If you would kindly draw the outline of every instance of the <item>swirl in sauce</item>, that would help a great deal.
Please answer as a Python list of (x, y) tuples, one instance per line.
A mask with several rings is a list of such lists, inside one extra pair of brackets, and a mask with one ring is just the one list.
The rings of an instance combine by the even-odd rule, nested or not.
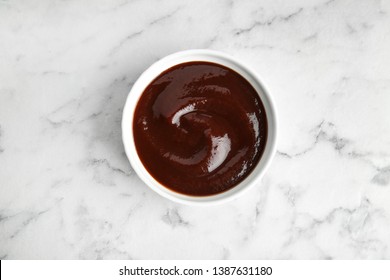
[(136, 150), (144, 166), (153, 177), (163, 185), (172, 190), (186, 195), (203, 196), (218, 194), (234, 187), (247, 177), (259, 161), (264, 150), (267, 136), (267, 121), (264, 107), (257, 93), (250, 83), (236, 72), (224, 66), (218, 64), (198, 61), (179, 64), (163, 72), (149, 84), (138, 101), (134, 115), (133, 127)]

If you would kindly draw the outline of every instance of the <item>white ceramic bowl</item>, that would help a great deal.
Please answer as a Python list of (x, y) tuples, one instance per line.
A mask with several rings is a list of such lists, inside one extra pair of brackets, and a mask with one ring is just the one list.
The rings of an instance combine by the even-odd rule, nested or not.
[[(207, 205), (230, 200), (252, 187), (258, 185), (260, 179), (269, 165), (276, 150), (277, 128), (276, 112), (270, 95), (260, 80), (257, 73), (232, 56), (217, 51), (196, 49), (178, 52), (167, 56), (156, 62), (144, 71), (133, 86), (127, 98), (123, 112), (122, 125), (122, 134), (125, 150), (128, 158), (134, 170), (146, 185), (161, 195), (173, 201), (185, 204)], [(241, 183), (229, 190), (219, 194), (208, 196), (191, 196), (178, 193), (171, 190), (162, 185), (151, 176), (143, 165), (136, 151), (133, 134), (133, 118), (135, 109), (138, 101), (145, 89), (159, 74), (175, 65), (192, 61), (204, 61), (211, 62), (223, 65), (235, 71), (244, 77), (255, 89), (259, 95), (265, 108), (268, 124), (268, 133), (265, 150), (259, 162), (249, 175)]]

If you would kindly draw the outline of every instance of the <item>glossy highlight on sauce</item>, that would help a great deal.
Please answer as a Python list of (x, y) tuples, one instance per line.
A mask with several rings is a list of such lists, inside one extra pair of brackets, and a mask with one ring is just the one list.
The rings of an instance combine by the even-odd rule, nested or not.
[(179, 64), (163, 72), (148, 85), (139, 100), (134, 113), (133, 130), (136, 150), (145, 168), (159, 183), (172, 190), (183, 194), (195, 196), (206, 196), (221, 193), (234, 187), (247, 177), (259, 161), (265, 148), (267, 133), (267, 120), (264, 107), (257, 93), (250, 83), (236, 72), (224, 66), (208, 62), (197, 61)]

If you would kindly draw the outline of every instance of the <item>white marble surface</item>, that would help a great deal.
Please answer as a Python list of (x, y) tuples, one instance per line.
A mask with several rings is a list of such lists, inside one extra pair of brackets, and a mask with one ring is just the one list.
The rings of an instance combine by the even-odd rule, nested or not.
[[(0, 0), (0, 259), (242, 259), (345, 259), (390, 258), (390, 1), (369, 0), (263, 1), (122, 1), (24, 1)], [(278, 152), (261, 184), (242, 197), (225, 205), (206, 208), (182, 206), (164, 199), (147, 188), (134, 173), (125, 157), (121, 140), (120, 121), (124, 101), (134, 81), (149, 64), (170, 53), (191, 48), (208, 48), (225, 51), (248, 63), (257, 70), (273, 95), (278, 109), (280, 125)]]

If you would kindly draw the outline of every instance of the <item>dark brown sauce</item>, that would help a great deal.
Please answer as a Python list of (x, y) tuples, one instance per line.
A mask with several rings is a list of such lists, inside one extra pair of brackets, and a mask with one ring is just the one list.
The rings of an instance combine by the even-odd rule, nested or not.
[(196, 196), (205, 196), (221, 193), (234, 187), (247, 177), (259, 161), (264, 150), (267, 136), (267, 121), (264, 107), (258, 95), (249, 82), (236, 72), (224, 66), (218, 64), (198, 61), (179, 64), (162, 73), (148, 85), (139, 100), (135, 110), (133, 126), (135, 144), (137, 152), (144, 166), (157, 181), (171, 190), (184, 194)]

